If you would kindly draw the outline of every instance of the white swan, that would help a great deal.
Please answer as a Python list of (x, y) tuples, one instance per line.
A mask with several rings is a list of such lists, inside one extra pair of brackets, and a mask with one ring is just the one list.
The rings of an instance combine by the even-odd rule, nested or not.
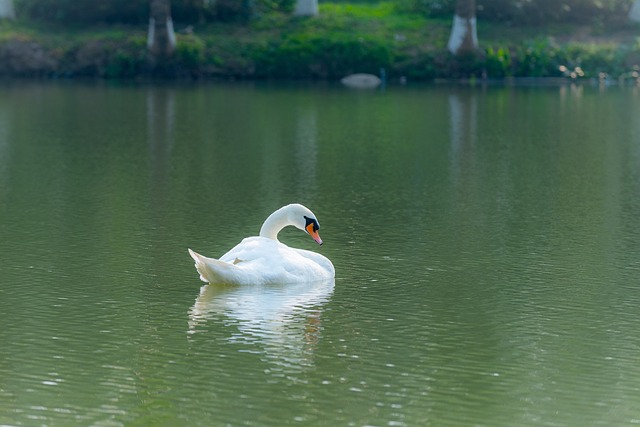
[(202, 281), (210, 283), (229, 284), (277, 284), (332, 279), (336, 273), (334, 267), (329, 259), (317, 253), (301, 249), (291, 248), (276, 240), (280, 230), (289, 225), (305, 231), (319, 244), (323, 243), (318, 233), (319, 224), (314, 214), (307, 208), (299, 204), (290, 204), (275, 211), (265, 221), (258, 236), (246, 238), (219, 259), (208, 258), (188, 249)]

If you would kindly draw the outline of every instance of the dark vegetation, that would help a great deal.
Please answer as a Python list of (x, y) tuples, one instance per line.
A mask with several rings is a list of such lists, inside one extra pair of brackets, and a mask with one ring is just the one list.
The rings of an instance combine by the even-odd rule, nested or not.
[(184, 0), (171, 3), (179, 46), (173, 57), (160, 68), (150, 63), (146, 47), (146, 26), (148, 18), (148, 0), (16, 0), (18, 21), (0, 23), (0, 75), (22, 76), (131, 78), (159, 74), (172, 77), (275, 78), (335, 79), (354, 72), (378, 73), (384, 68), (388, 77), (427, 80), (437, 78), (564, 77), (579, 79), (637, 79), (640, 62), (639, 27), (625, 19), (630, 5), (629, 0), (477, 0), (478, 32), (481, 49), (477, 54), (454, 58), (446, 49), (455, 0), (342, 1), (320, 2), (320, 15), (312, 18), (298, 18), (291, 16), (294, 0)]

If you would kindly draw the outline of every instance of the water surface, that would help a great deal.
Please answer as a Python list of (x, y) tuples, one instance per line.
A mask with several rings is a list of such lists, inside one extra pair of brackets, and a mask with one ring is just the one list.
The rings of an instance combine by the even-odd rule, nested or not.
[[(0, 85), (0, 426), (235, 425), (461, 426), (606, 426), (640, 424), (640, 92), (631, 87), (391, 87), (381, 91), (354, 91), (331, 85), (213, 84), (160, 86), (70, 83), (17, 83)], [(317, 251), (332, 259), (337, 271), (335, 282), (266, 287), (202, 287), (185, 248), (218, 257), (246, 236), (257, 234), (264, 218), (275, 209), (294, 200), (312, 208), (321, 223), (322, 248), (298, 230), (284, 230), (279, 237), (289, 245)]]

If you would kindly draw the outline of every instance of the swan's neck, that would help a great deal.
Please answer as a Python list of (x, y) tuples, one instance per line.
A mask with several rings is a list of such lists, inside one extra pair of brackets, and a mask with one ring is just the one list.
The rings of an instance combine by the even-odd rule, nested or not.
[(291, 223), (285, 210), (286, 207), (277, 210), (270, 215), (265, 221), (262, 226), (259, 235), (262, 237), (266, 237), (277, 241), (277, 236), (280, 231), (285, 227), (292, 224)]

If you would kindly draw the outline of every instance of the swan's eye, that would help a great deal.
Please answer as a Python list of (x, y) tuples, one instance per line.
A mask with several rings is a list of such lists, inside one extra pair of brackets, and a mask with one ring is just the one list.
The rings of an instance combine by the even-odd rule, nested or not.
[(317, 232), (319, 229), (320, 228), (318, 223), (316, 219), (314, 218), (310, 218), (306, 216), (304, 216), (306, 222), (305, 227), (306, 230), (309, 230), (311, 224), (313, 232)]

